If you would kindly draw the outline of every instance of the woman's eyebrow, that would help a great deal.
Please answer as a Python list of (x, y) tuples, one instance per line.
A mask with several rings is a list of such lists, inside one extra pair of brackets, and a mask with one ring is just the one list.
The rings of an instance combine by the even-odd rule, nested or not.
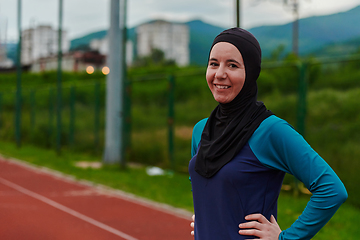
[(225, 62), (231, 63), (235, 63), (240, 64), (239, 62), (233, 59), (229, 59)]
[[(240, 62), (234, 59), (229, 59), (225, 61), (228, 63), (235, 63), (241, 65)], [(210, 57), (209, 62), (212, 61), (217, 61), (219, 60), (215, 58), (211, 58)]]

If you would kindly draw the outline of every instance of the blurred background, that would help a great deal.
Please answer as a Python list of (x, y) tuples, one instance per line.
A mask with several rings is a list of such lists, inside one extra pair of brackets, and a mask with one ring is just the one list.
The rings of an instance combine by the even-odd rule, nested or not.
[[(360, 195), (358, 187), (360, 164), (360, 103), (360, 0), (337, 1), (333, 0), (224, 0), (174, 1), (160, 0), (134, 0), (122, 2), (119, 9), (121, 21), (118, 42), (123, 41), (122, 59), (124, 72), (116, 77), (123, 87), (113, 101), (121, 101), (121, 115), (118, 120), (121, 127), (116, 148), (120, 150), (119, 158), (109, 162), (122, 167), (115, 168), (118, 175), (130, 173), (125, 169), (157, 167), (161, 176), (186, 176), (190, 153), (192, 128), (200, 120), (209, 116), (216, 104), (206, 84), (205, 75), (208, 52), (214, 37), (226, 28), (240, 26), (250, 31), (260, 41), (263, 57), (262, 71), (258, 81), (259, 99), (278, 116), (286, 120), (296, 128), (319, 154), (329, 163), (345, 184), (349, 193), (348, 203), (353, 211), (359, 211)], [(14, 1), (0, 0), (0, 137), (2, 154), (17, 157), (21, 150), (28, 147), (27, 154), (21, 155), (22, 159), (97, 181), (92, 172), (80, 173), (70, 168), (78, 161), (106, 163), (106, 112), (111, 110), (107, 99), (109, 79), (109, 56), (112, 51), (109, 30), (111, 26), (110, 0), (86, 0), (58, 1), (32, 0)], [(174, 193), (184, 202), (173, 204), (177, 200), (167, 200), (163, 195), (152, 192), (147, 197), (191, 210), (191, 196), (190, 185), (187, 180), (183, 188), (186, 194)], [(287, 176), (284, 183), (284, 191), (307, 196), (307, 192), (291, 176)], [(116, 182), (117, 187), (142, 194), (135, 186), (124, 186)], [(54, 160), (39, 156), (46, 151), (54, 151)], [(97, 170), (108, 174), (106, 166)], [(113, 178), (104, 183), (110, 185), (117, 179)], [(289, 223), (297, 213), (290, 212)], [(354, 239), (356, 232), (346, 238)]]

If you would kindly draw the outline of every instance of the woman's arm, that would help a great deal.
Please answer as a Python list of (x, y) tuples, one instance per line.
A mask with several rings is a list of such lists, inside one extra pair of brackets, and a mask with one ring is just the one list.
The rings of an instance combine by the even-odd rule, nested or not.
[(292, 174), (303, 183), (310, 191), (313, 194), (305, 209), (298, 219), (293, 223), (291, 227), (281, 232), (279, 236), (279, 240), (302, 239), (310, 239), (327, 223), (340, 206), (347, 198), (347, 192), (342, 182), (331, 168), (309, 145), (300, 134), (299, 134), (286, 122), (274, 116), (262, 123), (251, 138), (249, 144), (257, 158), (266, 166)]

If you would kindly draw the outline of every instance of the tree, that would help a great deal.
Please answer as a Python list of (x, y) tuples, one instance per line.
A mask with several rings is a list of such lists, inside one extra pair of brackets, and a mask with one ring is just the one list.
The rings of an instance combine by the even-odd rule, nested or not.
[(134, 65), (135, 67), (154, 66), (172, 66), (176, 65), (175, 61), (171, 59), (165, 59), (165, 55), (163, 51), (159, 49), (154, 48), (148, 56), (140, 57), (138, 57), (135, 61)]

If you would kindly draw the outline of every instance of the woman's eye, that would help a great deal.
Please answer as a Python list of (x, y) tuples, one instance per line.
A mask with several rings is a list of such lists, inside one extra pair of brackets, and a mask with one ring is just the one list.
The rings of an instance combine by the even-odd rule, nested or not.
[(228, 65), (231, 67), (229, 68), (237, 68), (237, 65), (233, 64)]
[(217, 66), (219, 65), (215, 62), (211, 62), (210, 61), (209, 66)]

